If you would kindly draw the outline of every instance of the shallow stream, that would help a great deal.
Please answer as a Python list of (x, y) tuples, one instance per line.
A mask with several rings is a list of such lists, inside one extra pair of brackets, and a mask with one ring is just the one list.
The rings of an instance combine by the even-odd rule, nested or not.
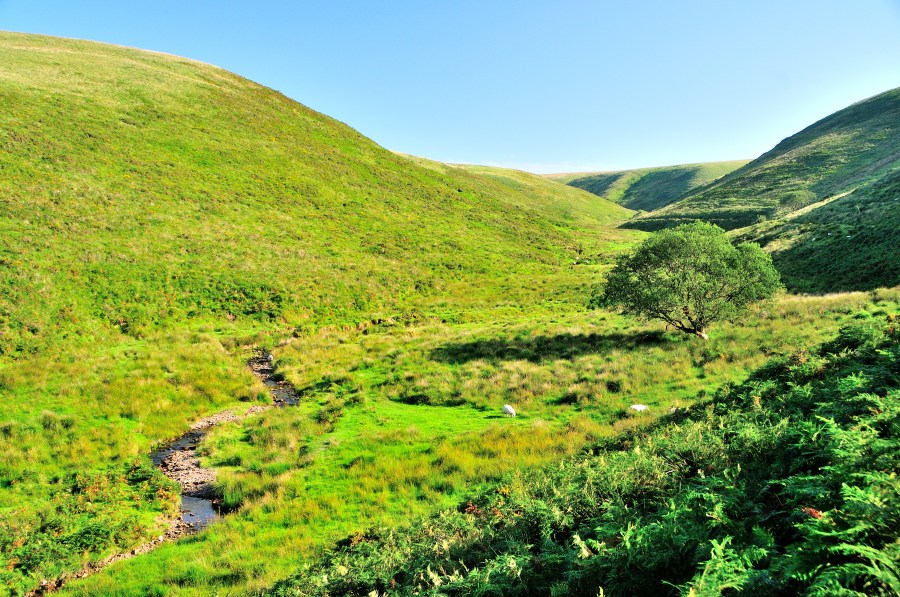
[[(208, 432), (217, 424), (242, 418), (229, 413), (221, 413), (198, 422), (186, 433), (150, 455), (152, 463), (169, 477), (181, 485), (181, 535), (197, 532), (205, 528), (224, 514), (214, 493), (215, 470), (201, 468), (196, 452), (198, 445)], [(249, 361), (248, 366), (270, 391), (274, 407), (295, 406), (300, 399), (291, 384), (275, 379), (273, 359), (270, 354), (261, 353)], [(250, 409), (244, 416), (257, 413), (269, 407), (256, 406)]]
[(212, 488), (204, 483), (200, 487), (186, 486), (184, 475), (172, 475), (172, 469), (168, 467), (176, 454), (181, 453), (187, 458), (179, 458), (190, 462), (196, 460), (196, 450), (199, 443), (213, 425), (200, 429), (192, 429), (164, 448), (153, 452), (150, 457), (154, 465), (182, 485), (181, 500), (181, 520), (187, 527), (186, 532), (198, 532), (217, 519), (221, 515), (215, 499), (211, 496)]

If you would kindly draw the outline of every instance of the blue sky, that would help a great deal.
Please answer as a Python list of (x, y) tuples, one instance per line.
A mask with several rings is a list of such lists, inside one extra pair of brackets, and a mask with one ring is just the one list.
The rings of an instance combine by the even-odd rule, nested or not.
[(445, 161), (508, 166), (539, 172), (598, 170), (755, 157), (792, 133), (853, 102), (900, 85), (900, 0), (621, 1), (390, 1), (336, 1), (80, 0), (0, 0), (0, 29), (83, 38), (171, 53), (215, 64), (276, 89), (309, 106), (345, 122), (390, 149)]

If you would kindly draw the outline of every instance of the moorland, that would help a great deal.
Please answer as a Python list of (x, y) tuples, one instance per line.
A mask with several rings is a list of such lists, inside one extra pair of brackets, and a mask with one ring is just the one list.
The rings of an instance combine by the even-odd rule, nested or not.
[[(898, 313), (900, 309), (899, 89), (862, 101), (785, 140), (755, 160), (601, 174), (546, 177), (491, 167), (445, 164), (388, 151), (344, 124), (223, 69), (172, 56), (82, 41), (0, 32), (0, 587), (13, 595), (59, 586), (60, 594), (125, 595), (452, 593), (456, 594), (717, 595), (727, 588), (774, 595), (850, 590), (891, 595), (898, 577)], [(736, 319), (710, 327), (708, 341), (588, 304), (612, 266), (652, 232), (690, 219), (708, 220), (770, 251), (787, 290)], [(214, 489), (223, 517), (207, 528), (106, 566), (96, 565), (116, 554), (130, 554), (166, 532), (179, 515), (180, 489), (149, 457), (205, 417), (226, 411), (234, 416), (210, 429), (197, 448), (201, 466), (217, 471)], [(251, 358), (272, 354), (274, 375), (297, 393), (297, 406), (271, 409), (271, 392), (247, 366)], [(517, 417), (503, 417), (503, 405), (514, 405)]]

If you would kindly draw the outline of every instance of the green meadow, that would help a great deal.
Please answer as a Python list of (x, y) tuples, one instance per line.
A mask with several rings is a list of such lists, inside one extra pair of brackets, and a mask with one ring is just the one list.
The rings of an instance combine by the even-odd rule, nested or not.
[[(69, 593), (87, 595), (121, 592), (200, 595), (220, 591), (267, 592), (272, 584), (334, 545), (358, 542), (374, 529), (397, 528), (443, 508), (453, 508), (515, 471), (537, 470), (578, 454), (587, 446), (631, 432), (712, 397), (720, 387), (740, 381), (772, 357), (792, 355), (798, 346), (811, 346), (833, 337), (842, 326), (857, 320), (860, 312), (898, 312), (897, 291), (810, 297), (781, 297), (776, 303), (754, 311), (742, 324), (715, 327), (709, 342), (603, 312), (549, 312), (539, 309), (487, 321), (407, 326), (393, 322), (348, 328), (326, 328), (284, 340), (274, 348), (278, 370), (302, 393), (300, 406), (269, 411), (240, 423), (220, 426), (201, 444), (206, 463), (220, 470), (219, 487), (227, 506), (237, 511), (199, 535), (163, 546), (142, 557), (115, 564), (103, 572), (67, 586)], [(506, 403), (516, 406), (516, 418), (503, 417), (500, 408)], [(649, 411), (637, 415), (627, 408), (636, 402), (649, 405)]]
[[(607, 199), (542, 176), (495, 168), (444, 164), (390, 152), (343, 124), (220, 68), (166, 55), (79, 41), (0, 32), (0, 588), (0, 592), (24, 595), (48, 581), (64, 579), (60, 594), (109, 595), (307, 594), (304, 569), (326, 574), (335, 552), (367, 546), (443, 513), (475, 508), (519, 475), (542, 476), (623, 437), (635, 437), (709, 402), (769, 363), (832, 340), (850, 324), (896, 316), (900, 299), (892, 270), (873, 264), (877, 251), (858, 255), (858, 263), (887, 273), (848, 278), (857, 265), (827, 270), (820, 260), (780, 258), (820, 233), (815, 212), (737, 232), (770, 244), (789, 288), (818, 295), (780, 295), (733, 322), (712, 326), (708, 343), (648, 322), (586, 307), (615, 260), (648, 234), (629, 225), (637, 212), (667, 203), (678, 189), (712, 189), (744, 170), (733, 163), (663, 176), (649, 170), (628, 190)], [(151, 465), (149, 454), (207, 415), (271, 403), (268, 391), (246, 365), (259, 349), (273, 353), (277, 376), (291, 383), (301, 397), (297, 407), (272, 409), (214, 427), (198, 448), (203, 465), (219, 471), (215, 489), (228, 514), (204, 531), (111, 565), (81, 580), (68, 580), (74, 573), (111, 555), (128, 552), (163, 534), (178, 513), (179, 487)], [(892, 177), (819, 209), (838, 209), (853, 227), (853, 213), (891, 214)], [(335, 592), (385, 591), (390, 575)], [(871, 232), (888, 245), (892, 219)], [(790, 227), (797, 243), (777, 243), (785, 236), (777, 226)], [(501, 415), (508, 403), (518, 416)]]
[(517, 469), (457, 506), (397, 528), (376, 527), (363, 535), (354, 535), (273, 588), (277, 595), (435, 594), (448, 595), (681, 595), (893, 595), (900, 586), (898, 570), (900, 511), (898, 429), (900, 418), (900, 336), (897, 332), (897, 291), (876, 296), (870, 308), (859, 311), (829, 339), (769, 360), (740, 383), (723, 385), (711, 399), (614, 438), (595, 441), (584, 451), (537, 470)]

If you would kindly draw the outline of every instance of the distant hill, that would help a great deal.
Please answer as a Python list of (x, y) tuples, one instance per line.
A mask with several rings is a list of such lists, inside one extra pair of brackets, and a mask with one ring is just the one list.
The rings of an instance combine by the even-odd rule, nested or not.
[(748, 160), (739, 160), (636, 169), (608, 172), (548, 175), (552, 179), (585, 190), (633, 210), (653, 211), (669, 204), (695, 188), (705, 185), (746, 164)]
[(900, 285), (900, 167), (875, 182), (836, 199), (802, 209), (783, 218), (769, 221), (737, 231), (739, 240), (754, 240), (773, 253), (773, 260), (789, 290), (797, 292), (824, 293), (852, 290), (869, 290)]
[(876, 182), (900, 166), (900, 87), (852, 105), (823, 119), (800, 132), (784, 140), (767, 153), (709, 185), (694, 189), (678, 200), (650, 214), (631, 220), (626, 226), (645, 230), (656, 230), (694, 219), (701, 219), (715, 223), (727, 229), (744, 227), (766, 219), (779, 218), (804, 207)]

